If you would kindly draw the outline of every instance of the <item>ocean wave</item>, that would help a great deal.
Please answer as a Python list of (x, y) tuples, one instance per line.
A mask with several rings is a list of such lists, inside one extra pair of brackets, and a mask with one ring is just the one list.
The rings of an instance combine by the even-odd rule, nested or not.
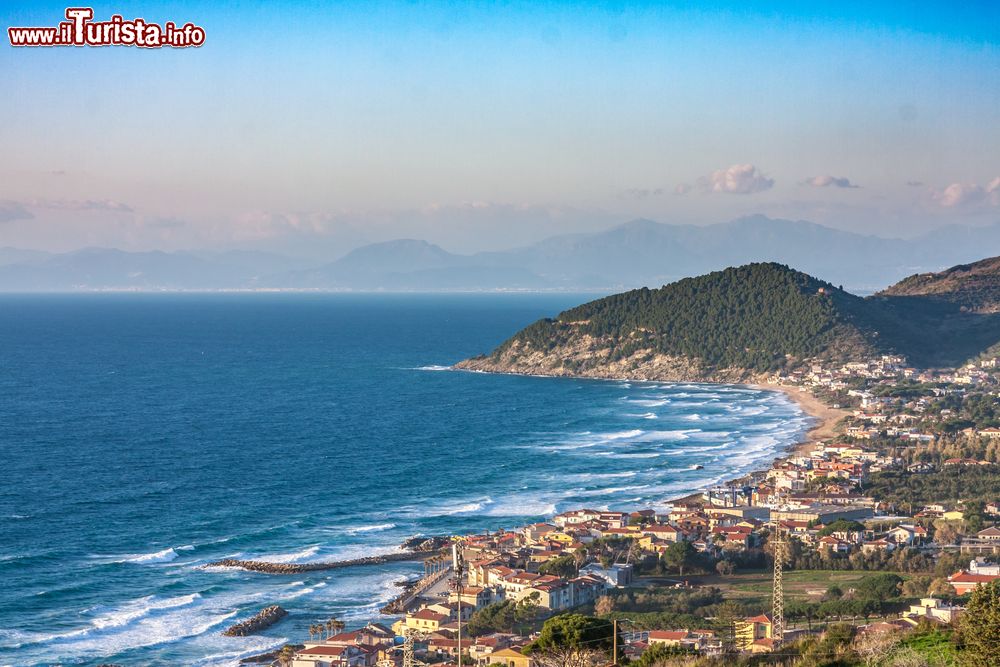
[(174, 548), (174, 547), (151, 553), (127, 555), (113, 562), (122, 563), (149, 564), (156, 564), (170, 562), (176, 559), (179, 555), (178, 551), (189, 551), (195, 548), (193, 545), (185, 545)]
[(625, 400), (630, 403), (644, 407), (661, 407), (670, 404), (671, 400), (666, 398), (658, 399), (638, 399), (626, 398)]
[(354, 534), (390, 530), (397, 527), (395, 523), (385, 523), (381, 524), (377, 524), (365, 525), (347, 529), (345, 532), (348, 534)]
[(320, 545), (316, 544), (308, 547), (300, 551), (289, 553), (283, 553), (260, 556), (252, 559), (274, 563), (297, 563), (306, 562), (311, 558), (317, 555), (320, 550)]
[(627, 471), (623, 472), (599, 473), (579, 473), (559, 477), (566, 481), (577, 483), (605, 479), (614, 479), (635, 477), (639, 473), (636, 471)]
[(210, 654), (189, 663), (194, 667), (231, 667), (238, 664), (241, 659), (265, 653), (280, 648), (291, 640), (285, 637), (281, 638), (267, 637), (242, 637), (240, 638), (224, 638), (223, 640), (227, 646), (237, 642), (241, 648), (226, 652)]
[[(286, 594), (280, 596), (280, 599), (284, 601), (291, 600), (311, 594), (327, 586), (327, 582), (322, 581), (310, 586), (305, 586)], [(296, 582), (297, 584), (301, 585), (305, 582)]]
[(454, 369), (451, 366), (435, 365), (427, 365), (414, 368), (413, 370), (430, 371), (449, 371)]

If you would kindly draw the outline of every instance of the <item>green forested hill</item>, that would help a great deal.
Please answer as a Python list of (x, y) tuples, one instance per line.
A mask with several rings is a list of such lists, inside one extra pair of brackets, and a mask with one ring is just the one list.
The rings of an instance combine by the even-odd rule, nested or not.
[(497, 348), (491, 355), (464, 363), (468, 368), (522, 372), (589, 371), (613, 365), (620, 371), (678, 359), (692, 360), (698, 370), (671, 370), (670, 375), (714, 376), (723, 369), (741, 369), (753, 374), (793, 367), (812, 359), (840, 361), (868, 358), (879, 353), (901, 353), (918, 365), (958, 364), (1000, 340), (1000, 321), (994, 316), (968, 314), (952, 303), (909, 297), (878, 296), (864, 299), (783, 265), (760, 262), (684, 280), (656, 289), (639, 289), (592, 301), (530, 325)]
[(882, 292), (881, 295), (904, 297), (925, 297), (956, 304), (964, 310), (985, 313), (1000, 312), (1000, 257), (994, 257), (970, 264), (960, 265), (938, 273), (914, 274)]

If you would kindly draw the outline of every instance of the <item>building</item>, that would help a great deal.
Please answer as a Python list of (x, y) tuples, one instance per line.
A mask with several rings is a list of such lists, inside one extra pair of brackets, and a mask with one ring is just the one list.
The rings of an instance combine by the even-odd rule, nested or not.
[(490, 656), (491, 664), (498, 664), (504, 667), (535, 667), (535, 664), (531, 657), (524, 655), (521, 651), (521, 647), (511, 647), (495, 651)]
[(307, 643), (304, 648), (294, 653), (292, 661), (292, 667), (363, 667), (367, 661), (359, 647), (343, 646), (335, 646)]
[(625, 586), (631, 583), (633, 574), (633, 566), (629, 564), (615, 564), (606, 568), (598, 563), (591, 563), (579, 569), (580, 574), (595, 577), (602, 579), (612, 586)]
[(670, 647), (678, 647), (696, 650), (700, 649), (703, 642), (702, 636), (687, 630), (669, 631), (654, 630), (648, 632), (647, 642), (649, 646), (660, 644)]
[(973, 574), (995, 576), (1000, 577), (1000, 564), (990, 563), (981, 558), (975, 558), (970, 562), (969, 573)]
[(871, 507), (823, 505), (816, 504), (801, 508), (790, 508), (772, 509), (771, 514), (772, 521), (786, 520), (818, 522), (827, 525), (839, 519), (862, 521), (873, 517), (874, 513)]
[(987, 584), (993, 581), (1000, 579), (1000, 575), (974, 574), (965, 571), (961, 571), (948, 577), (948, 582), (955, 588), (957, 595), (963, 595), (973, 590), (980, 584)]
[(754, 651), (754, 645), (761, 640), (773, 640), (772, 632), (773, 628), (772, 622), (768, 615), (763, 614), (758, 616), (735, 622), (735, 644), (740, 650), (747, 651)]
[(992, 526), (980, 531), (976, 535), (976, 539), (986, 541), (995, 541), (1000, 542), (1000, 527)]
[(901, 615), (915, 626), (921, 619), (927, 619), (945, 624), (951, 624), (957, 621), (966, 608), (948, 604), (935, 598), (922, 598), (919, 604), (911, 605), (908, 611)]

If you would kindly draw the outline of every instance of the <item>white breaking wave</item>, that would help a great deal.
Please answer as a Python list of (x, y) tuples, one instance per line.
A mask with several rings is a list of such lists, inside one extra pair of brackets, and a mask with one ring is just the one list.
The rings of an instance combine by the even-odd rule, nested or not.
[(290, 563), (303, 562), (310, 558), (314, 557), (320, 550), (320, 545), (314, 545), (297, 552), (291, 553), (267, 555), (254, 558), (251, 560), (258, 560), (266, 562), (279, 563)]
[(348, 529), (345, 532), (349, 534), (353, 534), (389, 530), (397, 527), (395, 523), (384, 523), (382, 524), (376, 524), (360, 526)]
[(415, 368), (415, 370), (430, 371), (448, 371), (452, 370), (452, 366), (432, 365), (428, 365), (426, 366), (422, 366)]
[(169, 548), (156, 552), (144, 554), (136, 554), (128, 555), (114, 562), (123, 563), (152, 564), (165, 563), (175, 560), (179, 556), (178, 551), (186, 551), (195, 549), (193, 545), (185, 545), (174, 548)]

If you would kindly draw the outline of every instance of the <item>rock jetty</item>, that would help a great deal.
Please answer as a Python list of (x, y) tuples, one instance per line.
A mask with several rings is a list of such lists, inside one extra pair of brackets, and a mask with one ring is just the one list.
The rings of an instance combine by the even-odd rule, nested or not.
[(262, 561), (231, 559), (225, 559), (210, 563), (205, 567), (228, 567), (269, 574), (297, 574), (308, 572), (337, 569), (366, 565), (377, 565), (392, 562), (423, 559), (428, 557), (431, 552), (406, 552), (364, 557), (356, 559), (339, 561), (308, 563), (281, 563)]
[(225, 636), (238, 637), (250, 635), (264, 630), (288, 615), (288, 612), (283, 608), (277, 605), (272, 605), (263, 609), (252, 617), (244, 621), (233, 625), (221, 633)]
[(408, 539), (402, 543), (401, 547), (406, 550), (420, 552), (436, 552), (451, 544), (451, 537), (439, 536), (433, 536), (429, 537), (421, 536), (416, 536)]

